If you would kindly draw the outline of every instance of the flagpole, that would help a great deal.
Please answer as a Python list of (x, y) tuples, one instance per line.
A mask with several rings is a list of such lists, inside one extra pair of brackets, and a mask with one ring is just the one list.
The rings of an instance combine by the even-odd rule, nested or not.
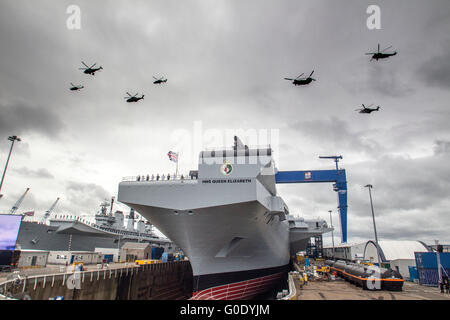
[(177, 178), (178, 174), (178, 169), (179, 155), (180, 154), (178, 151), (177, 156), (176, 169), (176, 173), (175, 178)]

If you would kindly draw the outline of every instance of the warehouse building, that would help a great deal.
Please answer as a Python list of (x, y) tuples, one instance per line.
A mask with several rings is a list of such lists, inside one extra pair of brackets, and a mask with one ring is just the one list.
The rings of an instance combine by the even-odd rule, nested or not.
[(364, 259), (364, 250), (366, 245), (366, 241), (361, 243), (354, 243), (352, 244), (346, 243), (335, 245), (333, 249), (333, 247), (323, 247), (323, 254), (324, 258), (329, 259), (333, 259), (333, 251), (334, 249), (334, 254), (335, 260), (343, 260), (347, 261), (352, 262), (360, 261)]
[[(430, 252), (431, 250), (426, 244), (420, 241), (402, 241), (384, 240), (378, 241), (378, 247), (376, 242), (371, 240), (366, 243), (364, 254), (364, 260), (372, 263), (379, 264), (379, 258), (382, 264), (399, 272), (403, 278), (408, 279), (410, 276), (409, 267), (416, 267), (415, 252)], [(379, 256), (377, 253), (378, 250)]]
[(151, 244), (147, 243), (126, 242), (121, 248), (120, 251), (120, 260), (129, 262), (133, 262), (137, 260), (151, 259), (152, 255), (152, 248)]
[(81, 262), (84, 264), (97, 264), (102, 262), (102, 254), (97, 252), (83, 251), (50, 251), (48, 258), (48, 264), (52, 264), (67, 265), (71, 264), (75, 262)]
[(20, 268), (29, 267), (45, 267), (47, 264), (49, 253), (49, 251), (28, 249), (26, 250), (22, 250), (20, 251), (20, 255), (18, 263), (18, 267)]
[(115, 262), (119, 262), (120, 257), (119, 256), (119, 251), (121, 251), (117, 248), (95, 248), (94, 251), (102, 255), (102, 260), (106, 262), (107, 263)]

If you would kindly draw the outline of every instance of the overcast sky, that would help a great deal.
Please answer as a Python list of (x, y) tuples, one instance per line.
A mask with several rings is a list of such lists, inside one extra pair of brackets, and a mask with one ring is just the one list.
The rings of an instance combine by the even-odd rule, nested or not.
[[(6, 213), (27, 188), (31, 188), (19, 211), (35, 210), (38, 218), (60, 197), (55, 213), (93, 216), (102, 200), (117, 196), (118, 184), (125, 175), (174, 172), (175, 168), (166, 155), (169, 150), (180, 151), (180, 168), (183, 173), (196, 168), (197, 153), (205, 146), (227, 147), (235, 129), (270, 133), (279, 170), (333, 169), (334, 162), (318, 159), (319, 155), (342, 155), (341, 167), (346, 169), (348, 184), (348, 242), (357, 242), (373, 238), (372, 222), (368, 192), (364, 185), (371, 183), (379, 238), (450, 242), (450, 124), (450, 2), (446, 0), (346, 1), (255, 0), (75, 1), (42, 1), (0, 0), (0, 165), (4, 168), (10, 145), (8, 135), (19, 135), (23, 141), (15, 144), (3, 187), (0, 211)], [(293, 214), (307, 218), (318, 217), (329, 219), (328, 210), (333, 210), (333, 220), (338, 226), (337, 197), (330, 184), (280, 185), (278, 189)], [(383, 61), (371, 61), (365, 53), (375, 50), (379, 42), (383, 48), (392, 45), (399, 55)], [(381, 8), (381, 30), (368, 30), (366, 7), (375, 3)], [(71, 30), (67, 26), (69, 4), (81, 8), (81, 30)], [(305, 87), (297, 87), (285, 80), (313, 70), (316, 81)], [(80, 72), (81, 61), (104, 67), (94, 77)], [(381, 105), (381, 110), (368, 115), (355, 112), (361, 103)], [(134, 104), (126, 103), (124, 97), (127, 92), (145, 94), (145, 99)], [(153, 77), (168, 77), (168, 82), (159, 86), (153, 84)], [(69, 91), (70, 82), (86, 86), (79, 92)], [(213, 133), (219, 134), (221, 141), (211, 138)], [(331, 243), (330, 236), (325, 234), (325, 244)], [(129, 211), (125, 205), (116, 208)], [(336, 242), (341, 233), (337, 227)], [(241, 139), (250, 144), (245, 134)]]

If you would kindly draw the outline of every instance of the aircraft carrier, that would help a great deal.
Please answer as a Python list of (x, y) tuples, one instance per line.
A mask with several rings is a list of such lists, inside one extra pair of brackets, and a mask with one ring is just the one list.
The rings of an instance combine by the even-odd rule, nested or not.
[(324, 220), (306, 220), (289, 215), (289, 208), (277, 193), (275, 175), (277, 171), (270, 146), (262, 148), (248, 148), (236, 136), (233, 148), (227, 150), (207, 151), (200, 151), (198, 169), (191, 171), (189, 177), (178, 176), (168, 180), (143, 180), (136, 177), (130, 177), (119, 183), (118, 200), (134, 209), (151, 221), (154, 225), (179, 246), (190, 260), (194, 276), (193, 293), (192, 299), (250, 299), (271, 289), (288, 271), (291, 253), (307, 249), (306, 245), (309, 238), (332, 230)]
[(124, 224), (124, 215), (122, 211), (116, 211), (112, 214), (112, 202), (111, 205), (111, 211), (107, 213), (108, 202), (103, 202), (99, 213), (95, 215), (95, 224), (79, 217), (67, 215), (56, 215), (49, 219), (49, 223), (33, 221), (27, 221), (28, 216), (22, 221), (16, 245), (17, 249), (26, 250), (32, 249), (37, 250), (64, 251), (95, 251), (95, 248), (118, 248), (126, 242), (146, 242), (167, 248), (172, 248), (172, 242), (168, 239), (157, 236), (154, 232), (151, 224), (140, 219), (136, 221), (134, 210), (131, 208), (126, 227)]

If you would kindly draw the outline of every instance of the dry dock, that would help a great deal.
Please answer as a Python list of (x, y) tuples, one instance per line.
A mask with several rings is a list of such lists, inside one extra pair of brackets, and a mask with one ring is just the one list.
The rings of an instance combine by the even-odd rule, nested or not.
[[(336, 278), (336, 280), (324, 280), (320, 278), (315, 280), (305, 282), (298, 276), (293, 277), (296, 289), (296, 295), (290, 300), (450, 300), (450, 294), (442, 294), (438, 288), (423, 286), (413, 282), (405, 281), (403, 287), (402, 291), (375, 291), (365, 290), (340, 278)], [(300, 270), (297, 264), (295, 269)]]

